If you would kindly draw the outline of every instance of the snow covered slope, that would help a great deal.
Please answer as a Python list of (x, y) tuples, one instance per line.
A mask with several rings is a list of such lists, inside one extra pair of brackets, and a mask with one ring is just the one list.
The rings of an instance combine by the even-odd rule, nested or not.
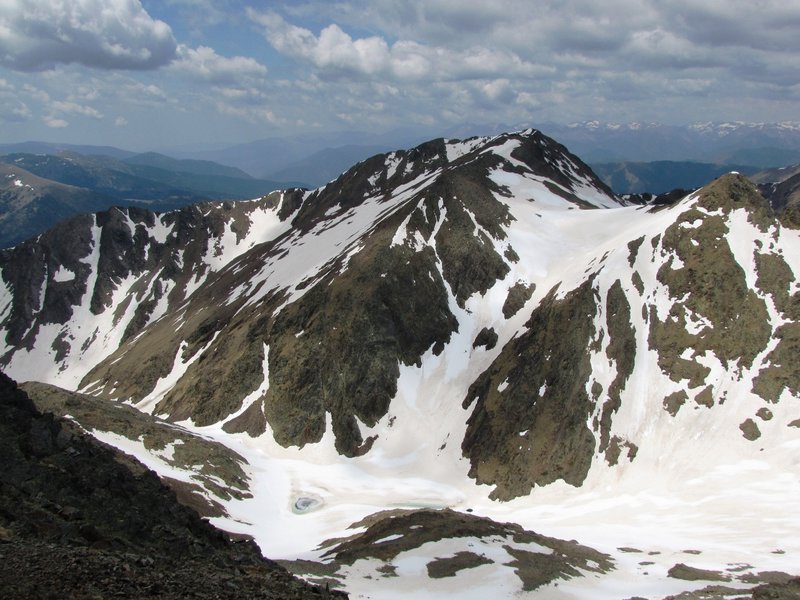
[[(163, 215), (119, 210), (79, 219), (0, 255), (5, 291), (0, 300), (5, 335), (2, 361), (8, 373), (128, 403), (225, 444), (246, 460), (252, 498), (230, 499), (217, 522), (227, 529), (254, 535), (269, 557), (295, 560), (294, 570), (331, 576), (359, 595), (397, 597), (398, 586), (381, 587), (380, 575), (394, 571), (409, 594), (486, 596), (488, 589), (537, 591), (547, 598), (653, 596), (701, 587), (713, 570), (741, 587), (758, 582), (758, 571), (791, 571), (800, 554), (800, 521), (792, 501), (800, 492), (800, 372), (796, 364), (800, 326), (800, 231), (785, 227), (747, 179), (731, 173), (669, 207), (625, 206), (576, 157), (537, 131), (433, 143), (367, 159), (320, 190), (290, 191), (248, 203), (206, 205)], [(414, 514), (394, 528), (383, 510), (448, 507), (587, 544), (601, 552), (589, 560), (582, 549), (557, 567), (557, 581), (524, 579), (523, 552), (549, 556), (553, 546), (524, 549), (534, 535), (448, 517), (439, 538), (411, 535), (430, 517)], [(678, 578), (681, 562), (705, 571), (695, 583)], [(459, 573), (444, 583), (430, 573)], [(352, 533), (345, 528), (370, 516)], [(328, 538), (352, 537), (319, 547)]]

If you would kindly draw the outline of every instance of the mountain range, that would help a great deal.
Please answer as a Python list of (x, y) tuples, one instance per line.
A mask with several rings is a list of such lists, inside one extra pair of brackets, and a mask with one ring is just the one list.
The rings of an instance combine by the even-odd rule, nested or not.
[(260, 196), (288, 184), (252, 178), (241, 170), (208, 161), (175, 159), (155, 153), (133, 154), (118, 158), (108, 155), (96, 155), (62, 151), (58, 154), (11, 153), (0, 156), (0, 247), (8, 247), (40, 233), (68, 216), (107, 209), (113, 206), (131, 206), (146, 207), (152, 210), (167, 210), (211, 199), (248, 199)]
[(369, 597), (508, 597), (525, 592), (541, 598), (699, 597), (791, 597), (797, 590), (800, 521), (794, 508), (800, 443), (800, 374), (795, 359), (800, 338), (800, 225), (796, 176), (758, 186), (739, 173), (727, 173), (692, 192), (642, 204), (617, 195), (581, 159), (538, 130), (459, 140), (440, 139), (367, 158), (320, 188), (278, 190), (256, 200), (197, 204), (161, 213), (141, 208), (120, 208), (76, 216), (0, 254), (3, 370), (24, 385), (35, 402), (74, 420), (100, 440), (137, 457), (224, 531), (253, 537), (264, 553), (305, 578)]
[(650, 162), (655, 161), (690, 161), (729, 164), (743, 164), (764, 168), (800, 162), (800, 122), (768, 123), (722, 122), (705, 122), (686, 125), (667, 125), (659, 123), (606, 123), (598, 120), (565, 125), (549, 123), (542, 126), (542, 130), (560, 140), (589, 163), (602, 163), (626, 161)]

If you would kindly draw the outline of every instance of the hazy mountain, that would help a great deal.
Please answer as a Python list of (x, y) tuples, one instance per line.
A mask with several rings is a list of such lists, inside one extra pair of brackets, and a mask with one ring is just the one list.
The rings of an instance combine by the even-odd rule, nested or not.
[[(335, 177), (356, 162), (377, 152), (397, 148), (404, 148), (424, 142), (429, 136), (418, 131), (407, 129), (398, 129), (379, 134), (357, 131), (307, 133), (290, 136), (263, 139), (209, 151), (176, 153), (187, 158), (204, 159), (236, 167), (254, 176), (271, 179), (277, 178), (275, 174), (308, 160), (318, 153), (326, 154), (330, 149), (343, 148), (345, 153), (354, 159), (347, 163), (343, 160), (337, 160)], [(324, 164), (330, 163), (332, 158), (328, 157)], [(301, 176), (300, 181), (307, 180)], [(288, 179), (297, 179), (293, 176)]]
[(145, 206), (154, 210), (167, 210), (210, 199), (252, 199), (293, 183), (255, 179), (234, 168), (203, 161), (179, 160), (155, 154), (135, 155), (122, 161), (108, 156), (88, 156), (72, 153), (63, 153), (57, 156), (19, 153), (0, 156), (0, 247), (8, 247), (44, 231), (61, 220), (78, 213), (99, 211), (114, 206)]
[(750, 165), (761, 168), (765, 168), (795, 164), (800, 162), (800, 149), (794, 149), (761, 147), (759, 148), (746, 148), (734, 151), (729, 154), (725, 157), (726, 162), (731, 163), (738, 163)]
[(89, 155), (108, 156), (113, 158), (124, 159), (136, 155), (136, 153), (128, 150), (125, 150), (110, 146), (98, 146), (54, 143), (46, 142), (29, 141), (17, 143), (0, 144), (0, 153), (9, 154), (17, 153), (34, 154), (46, 154), (55, 155), (65, 152), (70, 152), (83, 155)]
[[(339, 582), (353, 595), (404, 597), (509, 597), (522, 592), (569, 598), (663, 597), (720, 583), (741, 590), (767, 581), (788, 587), (800, 549), (797, 520), (800, 374), (795, 359), (800, 334), (798, 232), (791, 202), (769, 201), (741, 174), (725, 174), (697, 191), (656, 205), (629, 206), (564, 147), (535, 130), (462, 141), (440, 139), (367, 159), (317, 190), (288, 189), (253, 201), (202, 204), (160, 214), (133, 208), (76, 217), (0, 255), (3, 367), (19, 380), (35, 380), (84, 394), (67, 401), (121, 403), (176, 424), (176, 436), (87, 425), (98, 438), (140, 457), (163, 476), (190, 483), (222, 508), (212, 522), (229, 531), (253, 536), (264, 552), (307, 577)], [(189, 433), (220, 443), (243, 459), (240, 491), (228, 498), (214, 471), (195, 476), (202, 452), (183, 454)]]
[(745, 164), (759, 167), (780, 166), (798, 161), (800, 149), (800, 123), (791, 122), (783, 123), (698, 123), (686, 126), (674, 126), (655, 123), (634, 123), (620, 124), (591, 121), (566, 125), (549, 123), (542, 125), (542, 130), (560, 140), (589, 163), (673, 161), (691, 161), (715, 163)]
[(272, 181), (258, 180), (236, 169), (203, 161), (178, 160), (153, 154), (137, 155), (123, 161), (107, 156), (64, 153), (57, 155), (10, 154), (0, 157), (5, 163), (16, 165), (44, 178), (114, 196), (122, 201), (137, 200), (168, 202), (183, 197), (183, 203), (208, 199), (226, 199), (253, 198), (278, 188), (278, 184)]
[(758, 171), (758, 167), (743, 165), (727, 165), (681, 161), (656, 161), (654, 162), (627, 162), (594, 164), (590, 166), (598, 176), (618, 194), (635, 194), (647, 192), (654, 194), (661, 194), (676, 188), (691, 189), (700, 187), (723, 174), (736, 171), (749, 176)]
[(104, 210), (114, 203), (114, 199), (103, 194), (41, 178), (21, 168), (0, 162), (0, 247), (12, 246), (48, 229), (60, 221), (76, 214)]
[(323, 185), (336, 178), (355, 164), (376, 154), (385, 152), (391, 148), (379, 146), (363, 146), (350, 145), (340, 147), (323, 149), (278, 171), (270, 173), (268, 177), (274, 180), (292, 182), (303, 181), (308, 182), (309, 187)]
[(788, 166), (760, 171), (750, 176), (750, 178), (755, 184), (770, 183), (780, 183), (791, 177), (800, 173), (800, 163)]
[(253, 179), (248, 174), (239, 169), (204, 160), (177, 159), (161, 154), (153, 152), (149, 152), (126, 157), (122, 161), (130, 165), (136, 165), (154, 167), (162, 170), (189, 174), (209, 176), (219, 176), (237, 179)]

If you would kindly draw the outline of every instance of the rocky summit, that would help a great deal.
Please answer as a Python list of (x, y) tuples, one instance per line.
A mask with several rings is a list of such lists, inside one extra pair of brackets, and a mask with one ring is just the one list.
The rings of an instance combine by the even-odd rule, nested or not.
[(796, 364), (800, 326), (800, 241), (792, 182), (760, 190), (738, 173), (726, 174), (694, 192), (669, 194), (664, 201), (632, 205), (612, 193), (577, 156), (535, 129), (485, 138), (435, 141), (366, 159), (320, 189), (289, 189), (250, 201), (205, 203), (166, 213), (124, 208), (77, 217), (0, 254), (1, 365), (48, 409), (73, 419), (98, 439), (136, 456), (228, 532), (252, 536), (265, 554), (307, 578), (369, 597), (490, 597), (524, 593), (545, 598), (673, 597), (722, 582), (739, 595), (759, 585), (790, 586), (800, 555), (800, 524), (792, 501), (800, 492), (796, 474), (800, 448), (800, 372)]

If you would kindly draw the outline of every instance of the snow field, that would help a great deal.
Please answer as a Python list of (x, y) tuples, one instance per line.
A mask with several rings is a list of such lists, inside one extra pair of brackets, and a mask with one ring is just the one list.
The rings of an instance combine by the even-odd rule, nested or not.
[[(677, 563), (721, 571), (747, 565), (745, 572), (776, 570), (797, 573), (800, 562), (800, 514), (796, 509), (800, 488), (800, 429), (786, 426), (800, 415), (798, 400), (785, 391), (780, 403), (768, 405), (774, 418), (757, 422), (763, 436), (751, 443), (738, 432), (744, 414), (753, 415), (767, 404), (749, 390), (770, 349), (761, 353), (752, 368), (732, 375), (714, 355), (688, 357), (711, 368), (716, 401), (725, 393), (727, 400), (710, 408), (696, 405), (686, 381), (674, 382), (660, 370), (657, 353), (649, 348), (649, 324), (641, 314), (644, 305), (654, 305), (659, 319), (665, 319), (674, 300), (655, 276), (666, 255), (650, 243), (696, 202), (694, 197), (654, 213), (640, 207), (581, 211), (548, 189), (541, 177), (498, 170), (490, 175), (493, 182), (510, 190), (511, 196), (498, 195), (514, 216), (506, 240), (493, 242), (500, 256), (510, 247), (520, 256), (504, 279), (459, 307), (447, 282), (449, 308), (460, 326), (438, 357), (429, 348), (418, 366), (401, 365), (397, 392), (386, 415), (371, 429), (360, 423), (362, 436), (379, 436), (367, 455), (348, 459), (336, 453), (329, 416), (323, 441), (302, 448), (278, 446), (269, 428), (258, 438), (224, 432), (221, 423), (202, 428), (185, 421), (186, 429), (221, 442), (247, 459), (252, 498), (224, 501), (228, 516), (211, 520), (227, 531), (252, 535), (269, 558), (320, 560), (323, 540), (351, 535), (349, 525), (386, 508), (447, 507), (517, 524), (542, 534), (582, 543), (613, 556), (615, 571), (559, 582), (529, 595), (544, 598), (618, 598), (639, 595), (661, 597), (708, 584), (670, 579), (666, 572)], [(637, 457), (611, 468), (597, 452), (586, 480), (579, 489), (559, 481), (504, 504), (489, 500), (490, 486), (480, 486), (468, 477), (469, 463), (460, 453), (470, 409), (461, 408), (470, 384), (523, 328), (532, 310), (557, 285), (560, 298), (595, 274), (595, 289), (602, 300), (618, 279), (629, 303), (638, 356), (610, 432), (638, 445)], [(268, 211), (253, 214), (251, 233), (238, 244), (228, 228), (205, 261), (210, 270), (222, 268), (258, 242), (284, 235), (256, 278), (233, 292), (229, 300), (246, 295), (251, 305), (273, 289), (289, 290), (287, 304), (303, 296), (302, 281), (318, 276), (337, 258), (350, 256), (379, 222), (408, 204), (439, 175), (439, 171), (422, 174), (388, 199), (368, 198), (354, 211), (333, 211), (302, 240)], [(402, 553), (394, 562), (399, 577), (384, 580), (374, 574), (381, 561), (360, 561), (347, 571), (346, 588), (357, 598), (509, 597), (522, 594), (502, 544), (480, 548), (497, 563), (462, 571), (454, 578), (428, 579), (425, 565), (435, 558), (455, 554), (468, 540), (445, 540)], [(89, 316), (87, 303), (73, 315), (69, 330), (86, 332), (73, 348), (100, 332), (84, 357), (71, 354), (44, 379), (73, 389), (91, 366), (116, 348), (133, 309), (114, 321), (111, 311)], [(737, 210), (729, 218), (728, 244), (751, 285), (757, 281), (752, 248), (782, 253), (796, 275), (800, 274), (800, 236), (795, 232), (760, 232)], [(40, 365), (55, 364), (51, 347), (63, 326), (43, 326), (34, 351), (16, 353), (11, 374), (21, 379), (43, 379)], [(100, 439), (131, 453), (161, 474), (188, 482), (192, 473), (168, 465), (169, 449), (157, 457), (147, 452), (142, 443), (95, 431)], [(607, 390), (619, 368), (605, 356), (609, 338), (603, 309), (593, 315), (596, 335), (605, 334), (600, 349), (591, 356), (595, 380)], [(136, 407), (149, 413), (203, 351), (184, 361), (180, 347), (171, 370)], [(508, 320), (501, 311), (509, 290), (519, 281), (536, 283), (536, 290), (525, 307)], [(264, 347), (264, 381), (225, 422), (242, 413), (267, 391), (269, 384), (268, 350)], [(436, 247), (435, 233), (427, 240), (408, 236), (407, 221), (399, 227), (391, 243)], [(665, 396), (683, 389), (690, 398), (673, 418), (660, 404)], [(499, 338), (494, 350), (471, 346), (482, 327), (493, 327)], [(606, 207), (612, 200), (587, 184), (575, 191), (597, 206)], [(467, 142), (446, 146), (451, 161), (476, 148)], [(510, 154), (519, 142), (512, 140), (490, 150), (521, 166)], [(631, 267), (627, 243), (644, 236), (637, 258)], [(773, 329), (783, 322), (770, 299), (766, 299)], [(119, 284), (114, 300), (121, 303), (134, 281)], [(697, 315), (690, 326), (697, 332), (708, 325)], [(641, 276), (643, 292), (635, 290), (633, 272)], [(400, 164), (390, 155), (386, 166), (391, 170)], [(96, 278), (97, 242), (91, 260)], [(196, 278), (187, 294), (204, 283)], [(441, 210), (436, 232), (447, 215)]]

